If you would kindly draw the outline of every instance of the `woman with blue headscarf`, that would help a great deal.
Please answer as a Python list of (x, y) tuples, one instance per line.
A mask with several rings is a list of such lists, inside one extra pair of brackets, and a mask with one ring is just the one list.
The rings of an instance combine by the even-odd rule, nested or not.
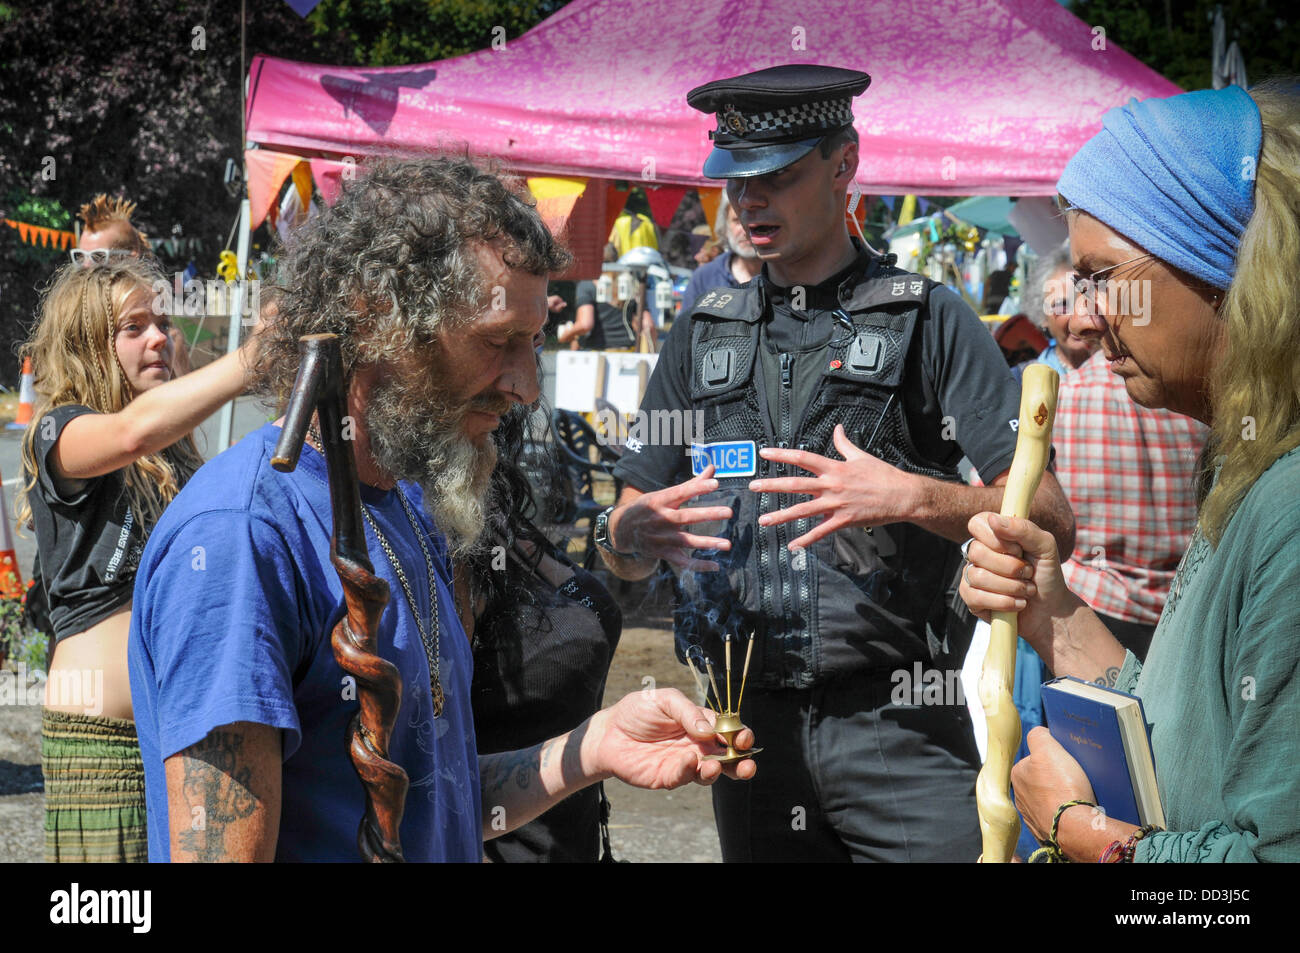
[(1139, 829), (1096, 812), (1089, 782), (1076, 761), (1041, 727), (1029, 734), (1030, 755), (1012, 770), (1017, 806), (1040, 841), (1058, 824), (1056, 848), (1070, 861), (1300, 861), (1300, 393), (1300, 86), (1276, 81), (1246, 91), (1236, 87), (1131, 103), (1105, 114), (1103, 128), (1069, 163), (1057, 187), (1067, 216), (1078, 291), (1070, 331), (1097, 339), (1133, 401), (1190, 415), (1212, 427), (1198, 493), (1198, 524), (1142, 665), (1064, 583), (1054, 538), (1028, 521), (981, 513), (971, 520), (972, 543), (960, 593), (982, 619), (994, 611), (1019, 611), (1019, 630), (1053, 671), (1139, 694), (1152, 727), (1152, 745), (1168, 830)]

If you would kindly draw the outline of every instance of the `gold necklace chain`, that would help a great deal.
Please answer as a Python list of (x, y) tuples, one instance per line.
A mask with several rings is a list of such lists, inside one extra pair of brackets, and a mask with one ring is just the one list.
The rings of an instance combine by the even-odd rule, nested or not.
[[(400, 502), (419, 544), (425, 561), (430, 595), (432, 636), (423, 624), (411, 586), (398, 558), (366, 506), (362, 505), (361, 510), (398, 579), (415, 621), (429, 665), (434, 717), (441, 717), (445, 703), (445, 697), (440, 678), (440, 626), (438, 618), (438, 599), (433, 562), (422, 531), (406, 497), (399, 487), (395, 487)], [(308, 433), (317, 449), (324, 449), (317, 426), (314, 422), (309, 428)]]

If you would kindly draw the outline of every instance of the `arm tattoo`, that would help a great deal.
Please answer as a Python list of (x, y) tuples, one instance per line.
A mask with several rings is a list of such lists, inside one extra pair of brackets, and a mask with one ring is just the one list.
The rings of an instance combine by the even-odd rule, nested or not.
[(581, 745), (589, 726), (585, 723), (568, 735), (566, 743), (562, 745), (559, 738), (553, 738), (543, 744), (540, 751), (535, 747), (489, 756), (492, 760), (484, 765), (481, 776), (483, 794), (496, 793), (502, 790), (513, 777), (515, 784), (519, 790), (527, 790), (535, 777), (539, 778), (543, 769), (549, 766), (558, 748), (561, 760), (561, 773), (566, 778), (578, 777), (581, 772)]
[(1106, 687), (1114, 687), (1117, 683), (1120, 671), (1120, 667), (1116, 666), (1111, 666), (1106, 669), (1103, 675), (1095, 680), (1094, 684)]
[(201, 861), (221, 861), (227, 859), (224, 837), (228, 824), (248, 818), (258, 808), (259, 800), (251, 791), (252, 767), (242, 763), (241, 750), (244, 741), (243, 734), (218, 729), (182, 753), (184, 808), (188, 808), (193, 816), (192, 827), (179, 835), (179, 847)]
[(516, 784), (520, 790), (527, 789), (533, 777), (539, 773), (538, 752), (534, 747), (505, 753), (494, 757), (484, 780), (484, 793), (495, 793), (501, 791), (513, 775)]

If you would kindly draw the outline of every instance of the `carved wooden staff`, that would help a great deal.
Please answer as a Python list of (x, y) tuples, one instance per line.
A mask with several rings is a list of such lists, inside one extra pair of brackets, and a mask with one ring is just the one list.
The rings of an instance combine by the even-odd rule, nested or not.
[[(976, 790), (982, 837), (982, 863), (1009, 863), (1019, 836), (1020, 819), (1009, 793), (1012, 759), (1021, 739), (1021, 724), (1012, 699), (1018, 631), (1018, 614), (1013, 612), (993, 612), (990, 640), (979, 684), (979, 697), (987, 719), (987, 757), (978, 777)], [(1025, 368), (1016, 448), (1000, 512), (1003, 517), (1026, 517), (1049, 458), (1059, 379), (1058, 373), (1045, 365), (1035, 364)]]
[(352, 445), (342, 434), (346, 395), (338, 337), (332, 334), (313, 334), (300, 338), (301, 363), (290, 398), (282, 433), (271, 463), (281, 473), (295, 469), (313, 412), (317, 413), (321, 440), (327, 464), (333, 523), (330, 556), (345, 591), (346, 613), (334, 628), (330, 639), (339, 667), (356, 679), (359, 709), (346, 730), (346, 744), (366, 795), (366, 808), (358, 829), (358, 849), (366, 862), (403, 862), (399, 830), (409, 780), (403, 768), (388, 759), (388, 743), (401, 700), (402, 684), (397, 667), (377, 654), (377, 626), (389, 599), (389, 585), (373, 573), (363, 529), (358, 477)]

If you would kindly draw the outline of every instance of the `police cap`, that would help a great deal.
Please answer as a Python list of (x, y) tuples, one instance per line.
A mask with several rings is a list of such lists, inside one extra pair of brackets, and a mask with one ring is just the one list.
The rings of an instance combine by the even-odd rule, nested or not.
[(711, 179), (756, 176), (776, 171), (802, 158), (827, 136), (853, 124), (852, 99), (870, 86), (870, 75), (860, 71), (810, 64), (790, 64), (765, 69), (699, 86), (687, 93), (688, 104), (699, 111), (716, 114), (718, 127), (709, 133), (714, 147), (704, 164), (703, 173)]

